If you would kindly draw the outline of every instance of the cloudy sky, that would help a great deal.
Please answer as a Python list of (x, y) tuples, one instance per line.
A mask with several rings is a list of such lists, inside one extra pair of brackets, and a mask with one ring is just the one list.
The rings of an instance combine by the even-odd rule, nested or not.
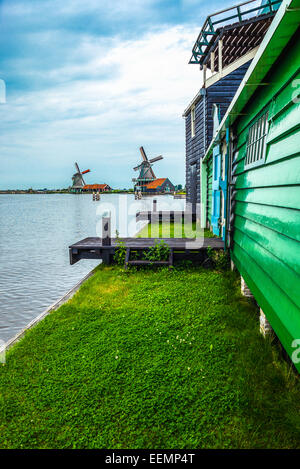
[(0, 189), (13, 188), (57, 188), (70, 186), (75, 160), (83, 170), (89, 168), (93, 171), (85, 177), (87, 183), (107, 183), (116, 188), (131, 187), (131, 178), (136, 175), (132, 169), (140, 160), (139, 146), (143, 145), (150, 158), (162, 153), (165, 158), (154, 166), (157, 177), (169, 177), (175, 184), (184, 183), (184, 156), (185, 148), (183, 110), (200, 88), (202, 76), (197, 65), (188, 65), (192, 47), (206, 16), (233, 3), (226, 0), (116, 0), (111, 2), (100, 0), (0, 0), (0, 46), (1, 50), (0, 77), (6, 84), (6, 104), (0, 104), (1, 122), (0, 144), (1, 158), (1, 170)]

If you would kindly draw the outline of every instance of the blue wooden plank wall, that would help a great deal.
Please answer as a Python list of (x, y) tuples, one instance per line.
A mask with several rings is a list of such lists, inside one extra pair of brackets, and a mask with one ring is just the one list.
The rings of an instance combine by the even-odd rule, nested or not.
[(209, 145), (212, 138), (213, 129), (212, 108), (214, 103), (220, 105), (221, 118), (223, 117), (237, 90), (251, 62), (251, 60), (209, 87), (205, 91), (205, 95), (201, 97), (195, 107), (196, 115), (196, 120), (195, 137), (191, 138), (191, 112), (186, 117), (186, 176), (187, 202), (192, 202), (190, 197), (191, 193), (190, 186), (190, 166), (196, 163), (197, 171), (197, 202), (200, 203), (200, 161)]

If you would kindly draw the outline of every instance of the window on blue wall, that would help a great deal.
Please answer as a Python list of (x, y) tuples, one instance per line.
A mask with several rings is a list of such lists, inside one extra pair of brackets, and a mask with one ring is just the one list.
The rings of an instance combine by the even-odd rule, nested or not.
[(191, 137), (193, 138), (195, 135), (196, 122), (196, 118), (195, 105), (191, 108)]
[(215, 154), (214, 157), (214, 180), (216, 181), (218, 178), (218, 154)]
[(266, 148), (268, 128), (268, 112), (265, 112), (253, 123), (249, 129), (248, 137), (247, 142), (247, 151), (246, 156), (245, 167), (252, 166), (256, 166), (263, 163), (265, 160), (266, 152)]

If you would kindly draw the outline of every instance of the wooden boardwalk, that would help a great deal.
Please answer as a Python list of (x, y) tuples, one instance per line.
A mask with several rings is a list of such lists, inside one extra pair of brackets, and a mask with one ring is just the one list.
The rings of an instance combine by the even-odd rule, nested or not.
[(99, 237), (88, 237), (74, 244), (69, 247), (70, 263), (72, 265), (82, 259), (102, 259), (104, 263), (111, 264), (115, 251), (118, 247), (118, 242), (122, 241), (127, 249), (134, 251), (141, 251), (146, 249), (163, 239), (165, 243), (169, 245), (174, 260), (191, 260), (200, 261), (205, 259), (207, 248), (210, 247), (214, 249), (224, 249), (224, 244), (221, 238), (216, 238), (131, 238), (119, 238), (121, 239), (111, 238), (108, 246), (107, 240)]
[(137, 221), (147, 220), (152, 222), (161, 221), (176, 221), (180, 222), (185, 219), (189, 222), (196, 220), (196, 214), (192, 214), (191, 212), (181, 211), (153, 211), (145, 211), (137, 212), (136, 217)]

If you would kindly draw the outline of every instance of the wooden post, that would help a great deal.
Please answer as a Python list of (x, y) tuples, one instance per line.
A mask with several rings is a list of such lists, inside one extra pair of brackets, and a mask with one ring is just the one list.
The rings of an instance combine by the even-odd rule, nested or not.
[(223, 66), (222, 57), (222, 50), (223, 42), (221, 38), (218, 42), (218, 71), (221, 77), (222, 75), (222, 64)]
[(241, 275), (241, 292), (243, 296), (250, 298), (254, 298), (252, 293), (248, 286), (247, 285), (243, 277)]
[(109, 212), (102, 217), (102, 245), (105, 246), (110, 246), (111, 244), (111, 217)]
[(109, 249), (105, 249), (104, 251), (103, 249), (102, 256), (102, 263), (108, 265), (110, 264), (110, 251)]
[(212, 53), (211, 51), (211, 60), (210, 58), (211, 64), (211, 71), (213, 74), (215, 70), (214, 68), (215, 54), (214, 50)]
[(130, 259), (130, 248), (128, 248), (126, 249), (125, 262), (125, 269), (126, 271), (128, 267), (128, 263)]
[(205, 65), (207, 64), (203, 65), (203, 85), (205, 88), (206, 83), (207, 69), (207, 65)]
[(261, 334), (265, 337), (274, 335), (273, 334), (273, 330), (271, 324), (270, 324), (261, 308), (260, 309), (260, 330)]

